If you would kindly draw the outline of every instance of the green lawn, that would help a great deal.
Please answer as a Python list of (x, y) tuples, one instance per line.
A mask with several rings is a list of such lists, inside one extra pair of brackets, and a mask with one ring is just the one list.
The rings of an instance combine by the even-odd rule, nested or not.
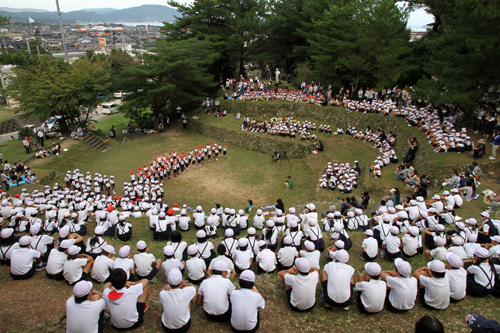
[[(279, 170), (280, 164), (272, 162), (270, 156), (228, 145), (228, 158), (207, 162), (200, 168), (190, 169), (184, 174), (167, 182), (164, 188), (166, 195), (165, 201), (170, 205), (177, 203), (194, 207), (201, 204), (206, 211), (218, 202), (224, 207), (244, 208), (247, 199), (252, 199), (257, 206), (273, 204), (277, 198), (283, 198), (286, 208), (310, 202), (335, 201), (344, 195), (317, 189), (317, 182), (328, 161), (343, 163), (359, 160), (363, 171), (359, 179), (359, 187), (351, 194), (358, 197), (362, 190), (369, 189), (373, 205), (386, 194), (390, 187), (399, 186), (403, 195), (410, 194), (414, 190), (401, 185), (392, 174), (394, 166), (384, 167), (380, 180), (365, 172), (378, 153), (372, 145), (343, 136), (317, 134), (325, 145), (325, 152), (311, 155), (303, 159), (291, 160), (291, 167), (286, 166)], [(393, 314), (386, 311), (372, 316), (360, 315), (354, 303), (348, 311), (325, 309), (319, 302), (311, 313), (295, 313), (288, 308), (284, 289), (277, 275), (258, 276), (256, 285), (266, 300), (266, 308), (261, 314), (261, 332), (319, 332), (338, 331), (350, 333), (369, 330), (373, 332), (411, 332), (415, 323), (421, 316), (431, 313), (443, 322), (446, 332), (469, 332), (464, 322), (465, 315), (470, 311), (475, 311), (500, 321), (499, 300), (492, 297), (481, 299), (467, 298), (443, 311), (426, 311), (418, 301), (414, 310), (403, 314)], [(65, 172), (79, 167), (81, 172), (98, 172), (116, 177), (118, 194), (122, 193), (122, 183), (129, 180), (129, 172), (151, 162), (154, 157), (173, 150), (184, 151), (216, 140), (186, 131), (182, 131), (179, 124), (173, 124), (172, 129), (162, 134), (149, 135), (126, 135), (131, 142), (122, 146), (123, 136), (121, 130), (128, 121), (121, 113), (101, 119), (95, 126), (106, 132), (114, 124), (119, 134), (117, 140), (111, 140), (111, 148), (102, 154), (79, 140), (66, 139), (61, 145), (69, 150), (59, 156), (52, 156), (44, 160), (32, 160), (27, 164), (42, 175), (55, 171), (58, 176), (55, 181), (62, 183)], [(64, 302), (71, 293), (71, 287), (64, 283), (47, 280), (44, 273), (38, 273), (29, 281), (13, 282), (8, 274), (8, 268), (0, 267), (0, 289), (5, 296), (0, 299), (2, 331), (21, 332), (64, 332)], [(160, 316), (162, 309), (157, 297), (164, 284), (164, 274), (159, 272), (158, 282), (152, 285), (148, 312), (143, 326), (137, 332), (161, 332)], [(130, 219), (134, 226), (134, 235), (128, 243), (132, 248), (133, 256), (137, 240), (145, 240), (156, 258), (163, 258), (162, 249), (165, 244), (153, 241), (147, 218)], [(193, 322), (191, 332), (229, 332), (229, 323), (218, 324), (207, 321), (201, 308), (193, 304), (192, 309)], [(362, 232), (350, 232), (354, 245), (350, 263), (357, 271), (356, 275), (364, 271), (364, 263), (358, 256), (363, 236)], [(465, 204), (457, 213), (463, 218), (476, 217), (486, 207), (481, 198)], [(235, 121), (231, 115), (224, 119), (202, 116), (203, 121), (238, 130), (242, 120)], [(478, 191), (488, 188), (497, 189), (496, 181), (498, 174), (485, 174)], [(456, 154), (432, 154), (428, 156), (440, 165), (456, 158), (467, 158)], [(284, 190), (283, 181), (288, 174), (294, 178), (294, 189)], [(414, 270), (426, 264), (421, 256), (410, 261)], [(189, 243), (195, 242), (194, 229), (183, 234), (183, 238)], [(30, 302), (20, 301), (15, 296), (28, 290), (30, 294)], [(393, 269), (393, 265), (379, 258), (377, 262), (385, 269)], [(117, 249), (125, 243), (113, 238), (110, 242)], [(439, 192), (439, 188), (434, 187), (429, 190), (429, 195)], [(29, 191), (42, 186), (35, 184), (27, 186)], [(19, 193), (21, 189), (15, 186), (10, 193)], [(116, 331), (107, 323), (106, 331)], [(5, 158), (7, 147), (1, 147)], [(102, 285), (93, 285), (98, 290), (102, 290)], [(16, 146), (12, 143), (12, 157)], [(322, 265), (326, 264), (326, 259), (322, 257)], [(318, 286), (318, 297), (322, 289)]]

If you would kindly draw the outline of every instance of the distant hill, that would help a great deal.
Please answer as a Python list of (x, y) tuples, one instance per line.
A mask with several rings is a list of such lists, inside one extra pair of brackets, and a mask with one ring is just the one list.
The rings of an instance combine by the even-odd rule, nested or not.
[(0, 7), (0, 11), (8, 12), (12, 13), (27, 12), (50, 12), (47, 10), (40, 9), (24, 8), (16, 8), (4, 7)]
[(82, 11), (89, 12), (94, 12), (100, 14), (107, 14), (113, 12), (118, 11), (118, 9), (112, 8), (93, 8), (91, 9), (82, 9)]
[[(98, 22), (107, 23), (116, 22), (120, 23), (135, 22), (142, 22), (163, 21), (172, 22), (175, 20), (174, 15), (179, 16), (177, 10), (169, 6), (157, 5), (144, 5), (140, 6), (117, 10), (110, 8), (87, 10), (87, 9), (62, 13), (62, 19), (64, 23), (91, 22)], [(34, 19), (36, 23), (58, 23), (57, 12), (37, 12), (36, 10), (20, 12), (8, 12), (0, 9), (0, 15), (5, 16), (11, 16), (11, 22), (19, 22), (24, 23), (28, 21), (28, 17)]]

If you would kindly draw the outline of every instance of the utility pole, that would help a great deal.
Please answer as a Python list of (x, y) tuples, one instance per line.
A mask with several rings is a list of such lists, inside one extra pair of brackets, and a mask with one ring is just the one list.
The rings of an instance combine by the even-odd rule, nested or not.
[(30, 41), (26, 40), (27, 48), (30, 55), (31, 57), (31, 51), (30, 47), (29, 42)]
[(66, 43), (64, 30), (63, 27), (61, 14), (58, 0), (56, 0), (56, 3), (59, 21), (60, 26), (61, 30), (62, 39), (63, 47), (63, 51), (65, 54), (66, 60), (69, 64), (69, 59), (67, 47)]

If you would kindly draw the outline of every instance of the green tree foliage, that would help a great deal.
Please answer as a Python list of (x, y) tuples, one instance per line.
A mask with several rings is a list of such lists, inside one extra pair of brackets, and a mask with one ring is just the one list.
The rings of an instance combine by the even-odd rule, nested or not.
[(216, 77), (230, 77), (236, 74), (245, 74), (245, 66), (261, 52), (264, 46), (261, 42), (264, 37), (264, 25), (267, 4), (266, 0), (199, 0), (187, 5), (174, 1), (168, 1), (169, 5), (176, 8), (182, 15), (173, 23), (164, 23), (163, 32), (175, 39), (186, 39), (194, 37), (210, 42), (205, 45), (219, 55), (213, 63), (210, 72)]
[(131, 93), (124, 98), (122, 109), (128, 114), (133, 115), (139, 107), (151, 106), (153, 112), (154, 126), (158, 126), (160, 114), (169, 112), (168, 108), (179, 104), (187, 109), (198, 105), (208, 89), (212, 89), (217, 86), (212, 75), (208, 73), (207, 68), (217, 58), (217, 54), (210, 50), (208, 41), (201, 41), (196, 38), (182, 40), (163, 39), (157, 42), (151, 53), (144, 53), (140, 55), (140, 61), (131, 66), (125, 68), (121, 74), (120, 89)]
[(110, 55), (109, 53), (106, 57), (106, 58), (110, 65), (112, 70), (112, 74), (114, 75), (118, 75), (122, 72), (124, 68), (130, 66), (134, 63), (134, 59), (125, 51), (121, 49), (111, 49)]
[[(440, 29), (430, 34), (425, 40), (430, 56), (429, 62), (425, 64), (424, 69), (428, 76), (417, 83), (421, 94), (428, 97), (431, 101), (440, 103), (452, 101), (465, 105), (470, 104), (475, 99), (479, 98), (492, 87), (498, 84), (498, 79), (500, 75), (500, 47), (498, 37), (500, 33), (500, 2), (473, 0), (469, 1), (459, 0), (447, 0), (447, 9), (439, 14), (440, 24)], [(430, 11), (437, 11), (431, 4)]]
[(316, 77), (323, 81), (332, 82), (336, 87), (346, 83), (357, 87), (359, 84), (376, 85), (380, 87), (395, 84), (402, 75), (412, 68), (405, 59), (411, 51), (409, 44), (409, 33), (406, 29), (406, 24), (409, 14), (408, 10), (397, 6), (395, 0), (372, 0), (366, 1), (346, 0), (334, 2), (319, 18), (313, 22), (313, 28), (309, 31), (300, 31), (307, 39), (310, 44), (309, 53)]
[(106, 91), (110, 85), (110, 67), (106, 61), (91, 61), (84, 57), (72, 64), (67, 64), (61, 59), (56, 59), (48, 55), (42, 55), (38, 62), (26, 67), (16, 67), (14, 71), (15, 75), (10, 78), (11, 82), (7, 88), (7, 93), (19, 102), (21, 110), (31, 117), (41, 120), (45, 120), (52, 116), (58, 115), (63, 117), (58, 121), (63, 132), (68, 129), (68, 123), (78, 126), (85, 127), (89, 119), (89, 115), (94, 111), (99, 102), (96, 97), (99, 92)]

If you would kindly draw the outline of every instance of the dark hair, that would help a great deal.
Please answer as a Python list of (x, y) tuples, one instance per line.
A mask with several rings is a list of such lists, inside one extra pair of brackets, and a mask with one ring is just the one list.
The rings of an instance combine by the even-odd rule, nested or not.
[(126, 272), (122, 269), (121, 268), (117, 268), (111, 271), (109, 278), (109, 281), (115, 289), (122, 289), (125, 285), (127, 281), (127, 276)]
[(87, 300), (88, 294), (87, 295), (79, 297), (74, 296), (76, 297), (74, 299), (75, 303), (79, 304), (86, 300)]
[(249, 245), (240, 247), (240, 251), (247, 251), (245, 250), (249, 247), (247, 246)]
[(432, 316), (428, 315), (425, 316), (419, 319), (415, 325), (415, 333), (444, 333), (444, 328), (440, 321), (436, 318)]
[(171, 236), (171, 242), (180, 243), (182, 240), (182, 236), (180, 232), (176, 230), (176, 231), (173, 232)]
[(370, 279), (375, 280), (379, 280), (380, 275), (379, 277), (379, 275), (375, 276), (368, 275), (370, 276)]
[(239, 279), (239, 284), (241, 288), (246, 289), (252, 289), (254, 285), (254, 282), (247, 281), (245, 280)]
[(275, 229), (274, 227), (270, 228), (267, 228), (265, 232), (266, 239), (269, 240), (271, 239)]
[(92, 237), (89, 242), (90, 246), (94, 246), (97, 242), (98, 244), (99, 238), (99, 237), (100, 236), (96, 235)]
[(222, 271), (216, 270), (212, 270), (212, 275), (222, 275)]
[(220, 243), (217, 247), (217, 253), (220, 255), (224, 255), (226, 252), (226, 248), (224, 244)]
[(16, 243), (16, 241), (14, 237), (14, 233), (12, 233), (9, 237), (5, 238), (0, 238), (0, 246), (9, 246), (15, 243)]
[(203, 238), (197, 237), (197, 241), (198, 243), (202, 243), (206, 242), (207, 238), (208, 237), (201, 237)]
[(435, 278), (444, 278), (446, 274), (445, 272), (441, 273), (436, 272), (431, 270), (432, 274)]
[(67, 260), (73, 260), (77, 259), (78, 255), (68, 255), (67, 258)]

